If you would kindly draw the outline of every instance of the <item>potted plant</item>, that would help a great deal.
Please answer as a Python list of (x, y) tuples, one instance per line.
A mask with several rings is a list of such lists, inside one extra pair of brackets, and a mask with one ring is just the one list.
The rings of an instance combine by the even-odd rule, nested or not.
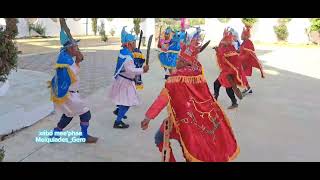
[(110, 32), (111, 36), (114, 36), (115, 32), (116, 31), (112, 28), (111, 27)]
[(287, 23), (291, 21), (291, 18), (279, 18), (278, 21), (278, 25), (274, 26), (274, 31), (277, 36), (278, 40), (282, 41), (286, 41), (289, 35), (288, 29), (287, 27)]
[(319, 45), (320, 45), (320, 18), (312, 18), (310, 19), (311, 23), (309, 35), (310, 41)]

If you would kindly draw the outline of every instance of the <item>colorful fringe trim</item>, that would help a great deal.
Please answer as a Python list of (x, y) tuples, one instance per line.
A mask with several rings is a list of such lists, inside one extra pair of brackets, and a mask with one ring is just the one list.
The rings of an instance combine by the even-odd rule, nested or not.
[(171, 76), (167, 79), (166, 83), (184, 83), (195, 84), (207, 82), (206, 81), (202, 73), (201, 75), (195, 76)]

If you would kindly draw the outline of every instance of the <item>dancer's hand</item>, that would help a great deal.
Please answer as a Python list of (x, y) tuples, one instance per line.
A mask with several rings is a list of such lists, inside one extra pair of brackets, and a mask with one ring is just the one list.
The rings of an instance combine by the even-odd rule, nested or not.
[(144, 73), (148, 72), (149, 69), (149, 65), (145, 65), (144, 67), (143, 65), (143, 71)]
[(141, 126), (142, 130), (146, 130), (148, 127), (149, 123), (151, 119), (146, 118), (141, 122)]
[(215, 49), (213, 50), (217, 51), (218, 47), (216, 46), (212, 48)]

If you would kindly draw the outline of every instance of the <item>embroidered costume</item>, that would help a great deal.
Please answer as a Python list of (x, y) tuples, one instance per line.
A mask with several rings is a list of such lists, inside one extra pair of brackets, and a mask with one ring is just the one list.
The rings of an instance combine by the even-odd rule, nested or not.
[(133, 35), (126, 32), (124, 27), (122, 30), (121, 37), (122, 47), (123, 47), (120, 51), (118, 58), (114, 75), (114, 79), (109, 95), (112, 101), (118, 108), (113, 112), (118, 116), (114, 124), (114, 128), (127, 128), (130, 126), (122, 122), (122, 119), (126, 117), (124, 116), (131, 106), (140, 105), (140, 100), (137, 93), (135, 79), (137, 75), (141, 75), (143, 72), (143, 68), (136, 68), (134, 61), (133, 48), (131, 51), (129, 48), (129, 44), (135, 43), (136, 39)]
[[(61, 29), (60, 36), (60, 42), (63, 47), (60, 51), (55, 67), (56, 72), (50, 83), (51, 93), (51, 101), (53, 101), (55, 110), (63, 114), (56, 128), (54, 128), (53, 132), (60, 132), (70, 123), (74, 116), (80, 116), (80, 125), (82, 133), (82, 138), (86, 138), (86, 143), (95, 143), (98, 138), (88, 135), (89, 120), (91, 119), (91, 114), (89, 109), (85, 103), (80, 96), (79, 87), (80, 80), (79, 77), (79, 70), (80, 72), (79, 62), (75, 62), (72, 56), (76, 56), (77, 59), (81, 56), (82, 59), (83, 57), (79, 50), (76, 53), (74, 49), (71, 54), (71, 49), (77, 47), (77, 41), (70, 39), (67, 35), (64, 30)], [(52, 138), (57, 138), (59, 137), (53, 134)]]
[(170, 139), (175, 139), (179, 141), (186, 161), (195, 162), (224, 162), (232, 160), (236, 157), (239, 152), (239, 148), (227, 117), (217, 102), (212, 96), (202, 71), (202, 66), (197, 57), (200, 50), (199, 42), (197, 38), (193, 38), (188, 42), (184, 41), (181, 45), (181, 50), (179, 56), (179, 63), (188, 65), (182, 66), (178, 64), (176, 70), (170, 76), (166, 82), (164, 87), (160, 94), (150, 107), (146, 113), (144, 121), (156, 118), (163, 108), (167, 107), (169, 116), (163, 122), (155, 137), (155, 142), (157, 146), (162, 154), (162, 161), (168, 162), (175, 162), (170, 143)]

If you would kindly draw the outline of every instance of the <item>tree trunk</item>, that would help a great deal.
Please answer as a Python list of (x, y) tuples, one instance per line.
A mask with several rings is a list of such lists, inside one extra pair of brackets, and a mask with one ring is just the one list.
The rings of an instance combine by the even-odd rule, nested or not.
[(17, 24), (18, 22), (17, 18), (5, 18), (6, 24), (5, 34), (7, 35), (8, 39), (12, 40), (13, 39), (17, 36), (15, 35), (18, 35), (18, 31)]

